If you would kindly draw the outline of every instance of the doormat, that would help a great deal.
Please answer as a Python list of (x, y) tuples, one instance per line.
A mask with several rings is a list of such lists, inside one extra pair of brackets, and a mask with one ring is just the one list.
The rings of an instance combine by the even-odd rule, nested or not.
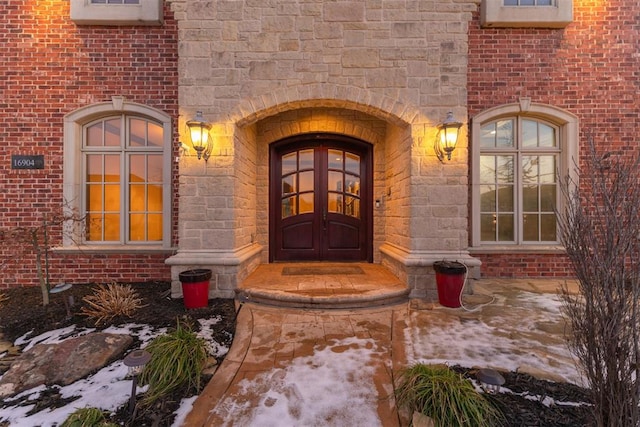
[(311, 267), (307, 266), (295, 267), (284, 267), (282, 271), (282, 275), (344, 275), (365, 274), (361, 267), (357, 266), (334, 266), (315, 266)]

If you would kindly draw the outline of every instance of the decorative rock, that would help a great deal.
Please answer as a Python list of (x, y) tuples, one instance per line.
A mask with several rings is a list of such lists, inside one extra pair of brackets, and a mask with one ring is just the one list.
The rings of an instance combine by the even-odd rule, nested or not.
[(565, 378), (560, 375), (556, 374), (528, 365), (521, 365), (517, 370), (518, 374), (519, 373), (527, 374), (535, 378), (548, 381), (562, 383), (567, 382), (566, 378)]
[(68, 385), (80, 379), (101, 368), (121, 355), (133, 343), (131, 336), (98, 332), (66, 340), (58, 344), (38, 344), (23, 354), (14, 361), (10, 368), (0, 380), (0, 397), (6, 397), (43, 384), (51, 384)]
[(412, 425), (415, 427), (435, 427), (435, 423), (434, 423), (433, 419), (423, 414), (418, 412), (414, 412), (413, 415), (412, 421)]

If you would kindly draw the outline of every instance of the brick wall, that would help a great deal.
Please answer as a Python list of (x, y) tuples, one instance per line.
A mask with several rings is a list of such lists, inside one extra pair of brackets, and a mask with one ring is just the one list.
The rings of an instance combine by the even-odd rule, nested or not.
[[(110, 101), (112, 96), (121, 95), (132, 101), (163, 110), (177, 121), (178, 110), (177, 45), (177, 27), (169, 7), (165, 5), (165, 24), (160, 27), (111, 27), (77, 26), (69, 20), (69, 2), (65, 0), (13, 0), (0, 2), (0, 33), (4, 36), (0, 48), (0, 137), (3, 147), (0, 151), (0, 230), (37, 227), (45, 214), (50, 217), (59, 212), (62, 205), (63, 116), (78, 108), (98, 102)], [(140, 281), (150, 279), (170, 280), (170, 269), (163, 264), (167, 254), (54, 254), (49, 257), (51, 283), (68, 282)], [(36, 285), (35, 254), (29, 247), (3, 244), (0, 250), (0, 287)], [(45, 156), (45, 168), (41, 170), (11, 170), (11, 154), (40, 154)], [(51, 242), (53, 246), (60, 244), (61, 228), (51, 230)], [(176, 241), (177, 215), (174, 215), (173, 241)], [(174, 136), (174, 148), (178, 144)]]
[[(480, 29), (477, 14), (470, 25), (469, 48), (468, 104), (470, 117), (488, 108), (507, 103), (517, 102), (519, 97), (531, 97), (532, 102), (546, 103), (566, 109), (579, 117), (581, 156), (584, 160), (586, 135), (591, 132), (598, 145), (621, 153), (638, 154), (638, 130), (640, 126), (640, 58), (637, 39), (640, 29), (638, 3), (619, 0), (603, 1), (574, 1), (574, 22), (564, 29)], [(485, 276), (528, 276), (571, 275), (571, 269), (565, 256), (557, 255), (529, 254), (474, 254), (483, 261), (482, 272)]]

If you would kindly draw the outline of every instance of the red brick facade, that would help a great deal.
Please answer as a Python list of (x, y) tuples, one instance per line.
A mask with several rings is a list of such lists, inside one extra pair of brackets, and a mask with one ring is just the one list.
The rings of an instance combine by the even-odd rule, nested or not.
[[(519, 97), (530, 97), (533, 102), (548, 104), (565, 109), (579, 117), (579, 138), (582, 157), (585, 152), (586, 134), (592, 134), (597, 144), (618, 151), (638, 155), (638, 131), (640, 127), (640, 57), (638, 53), (638, 36), (640, 29), (638, 2), (608, 1), (573, 1), (574, 22), (564, 29), (480, 29), (478, 15), (470, 26), (469, 45), (468, 101), (469, 118), (486, 109), (503, 104), (518, 102)], [(482, 276), (494, 277), (570, 276), (573, 272), (565, 256), (559, 255), (473, 253), (482, 260)]]
[[(164, 25), (156, 27), (110, 27), (78, 26), (69, 20), (69, 0), (12, 0), (0, 2), (0, 32), (4, 35), (0, 50), (0, 133), (4, 148), (0, 153), (0, 230), (38, 227), (44, 215), (52, 216), (59, 213), (63, 203), (63, 116), (78, 108), (99, 102), (110, 101), (112, 96), (124, 96), (127, 100), (162, 110), (178, 122), (177, 26), (166, 4)], [(49, 257), (51, 283), (168, 280), (171, 270), (164, 264), (167, 254), (61, 254), (51, 253)], [(30, 247), (20, 250), (4, 241), (0, 253), (1, 272), (0, 287), (36, 285), (35, 255)], [(11, 168), (11, 155), (45, 155), (45, 168), (41, 170), (15, 170)], [(51, 239), (52, 246), (60, 244), (61, 230), (53, 229)], [(172, 241), (177, 240), (174, 223)], [(173, 135), (175, 148), (178, 136)], [(174, 207), (178, 203), (174, 194)]]

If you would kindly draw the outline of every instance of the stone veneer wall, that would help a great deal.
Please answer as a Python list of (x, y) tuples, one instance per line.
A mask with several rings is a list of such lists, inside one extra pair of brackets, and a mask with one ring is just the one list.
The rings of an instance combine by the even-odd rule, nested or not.
[(328, 2), (319, 0), (281, 2), (261, 1), (202, 1), (168, 0), (179, 26), (181, 128), (198, 109), (212, 122), (216, 147), (208, 163), (194, 160), (193, 153), (185, 152), (180, 161), (181, 190), (180, 195), (180, 249), (169, 261), (175, 281), (179, 271), (199, 265), (215, 269), (212, 294), (229, 296), (236, 284), (259, 263), (268, 259), (268, 143), (296, 133), (330, 131), (352, 135), (374, 144), (375, 167), (374, 198), (383, 200), (382, 208), (375, 210), (375, 259), (389, 266), (419, 294), (424, 294), (425, 270), (433, 261), (446, 257), (467, 258), (467, 155), (466, 128), (462, 131), (460, 144), (451, 161), (441, 164), (432, 151), (437, 125), (450, 109), (460, 121), (466, 122), (467, 29), (479, 0), (459, 1), (381, 2), (377, 0)]

